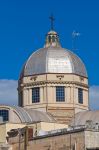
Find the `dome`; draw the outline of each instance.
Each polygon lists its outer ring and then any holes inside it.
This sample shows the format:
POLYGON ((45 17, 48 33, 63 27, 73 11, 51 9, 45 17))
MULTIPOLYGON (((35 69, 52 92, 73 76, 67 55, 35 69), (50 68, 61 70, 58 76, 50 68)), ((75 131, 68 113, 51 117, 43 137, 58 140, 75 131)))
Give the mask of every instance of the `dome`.
POLYGON ((50 113, 44 112, 39 111, 31 109, 27 109, 17 106, 2 105, 0 105, 0 110, 11 110, 10 117, 9 121, 11 122, 18 123, 19 121, 19 120, 23 123, 31 123, 40 121, 49 122, 56 122, 52 115, 50 113), (18 118, 19 119, 16 119, 16 115, 18 118))
POLYGON ((54 31, 49 31, 46 38, 46 42, 44 48, 42 48, 34 52, 29 58, 25 64, 21 74, 21 76, 28 76, 37 74, 50 73, 71 73, 86 77, 87 77, 87 74, 86 69, 83 63, 79 57, 72 52, 68 50, 61 47, 59 40, 58 34, 54 31))
POLYGON ((99 123, 99 110, 95 110, 97 111, 88 111, 80 112, 75 115, 75 122, 74 119, 71 121, 71 125, 73 125, 74 121, 76 126, 85 125, 87 121, 92 121, 93 123, 94 124, 99 123))

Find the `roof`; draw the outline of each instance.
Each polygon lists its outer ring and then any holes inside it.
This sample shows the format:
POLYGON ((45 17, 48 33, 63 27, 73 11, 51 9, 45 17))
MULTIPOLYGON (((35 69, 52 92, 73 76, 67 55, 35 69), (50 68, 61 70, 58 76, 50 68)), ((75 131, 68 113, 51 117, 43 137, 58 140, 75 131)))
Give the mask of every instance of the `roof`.
POLYGON ((50 113, 45 112, 32 109, 26 109, 24 108, 31 118, 32 122, 35 121, 36 122, 40 121, 51 122, 57 122, 55 120, 50 113))
POLYGON ((81 76, 87 77, 87 72, 83 62, 82 61, 79 57, 72 52, 66 49, 62 48, 60 43, 59 41, 59 37, 57 33, 58 32, 53 31, 49 31, 46 37, 46 41, 44 47, 32 53, 31 55, 26 62, 22 70, 21 75, 20 77, 27 76, 35 75, 36 74, 53 73, 70 73, 77 74, 81 76))
MULTIPOLYGON (((0 110, 3 109, 11 110, 9 109, 14 110, 12 112, 16 114, 17 114, 17 115, 21 121, 23 123, 27 123, 38 122, 42 121, 47 122, 56 122, 54 118, 48 113, 35 110, 31 109, 28 109, 17 106, 2 105, 0 105, 0 110)), ((11 123, 12 122, 14 121, 12 120, 11 119, 13 118, 10 118, 11 123)), ((15 122, 16 124, 16 119, 15 122)))
POLYGON ((77 74, 81 76, 87 77, 87 72, 85 67, 84 64, 79 57, 72 52, 66 49, 59 47, 47 47, 40 49, 33 53, 29 58, 25 64, 23 69, 22 70, 21 76, 28 76, 36 74, 49 73, 70 73, 77 74))
POLYGON ((74 118, 72 119, 71 124, 72 126, 74 123, 75 122, 75 126, 84 125, 85 125, 87 121, 92 121, 93 123, 94 124, 99 123, 99 110, 95 110, 97 111, 88 111, 80 112, 75 115, 75 121, 74 118))

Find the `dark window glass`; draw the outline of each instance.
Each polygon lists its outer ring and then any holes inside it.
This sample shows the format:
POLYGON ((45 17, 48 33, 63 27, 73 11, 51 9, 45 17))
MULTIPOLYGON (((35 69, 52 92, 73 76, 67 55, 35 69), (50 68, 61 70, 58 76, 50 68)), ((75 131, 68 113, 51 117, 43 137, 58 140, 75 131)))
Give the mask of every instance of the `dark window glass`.
POLYGON ((75 145, 73 145, 72 150, 75 150, 75 145))
POLYGON ((49 36, 48 38, 49 40, 49 44, 51 41, 51 36, 49 36))
POLYGON ((82 104, 83 104, 83 89, 79 88, 78 89, 78 102, 82 104))
POLYGON ((19 94, 19 106, 21 106, 22 108, 23 104, 23 93, 22 90, 19 94))
POLYGON ((34 88, 32 90, 32 103, 36 103, 40 102, 40 88, 38 87, 34 88))
POLYGON ((0 117, 4 118, 3 119, 3 121, 8 121, 9 117, 9 113, 8 110, 2 110, 4 109, 0 110, 0 117))
POLYGON ((52 42, 55 42, 55 36, 52 36, 52 42))
POLYGON ((65 101, 65 91, 64 86, 57 86, 56 89, 56 101, 60 102, 58 101, 62 102, 60 101, 65 101))

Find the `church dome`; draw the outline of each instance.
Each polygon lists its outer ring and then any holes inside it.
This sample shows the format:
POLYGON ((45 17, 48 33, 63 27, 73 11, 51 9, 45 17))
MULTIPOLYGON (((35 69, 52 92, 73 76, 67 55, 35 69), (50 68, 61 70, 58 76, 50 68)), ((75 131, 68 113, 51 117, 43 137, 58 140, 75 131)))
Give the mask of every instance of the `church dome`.
POLYGON ((73 118, 70 125, 73 126, 75 122, 75 126, 79 126, 84 125, 87 123, 85 122, 92 121, 93 123, 94 124, 99 123, 99 110, 96 110, 92 111, 88 111, 78 112, 75 116, 75 118, 73 118))
POLYGON ((86 69, 83 63, 79 57, 72 52, 66 49, 62 48, 59 41, 59 37, 57 33, 55 31, 51 31, 47 33, 46 40, 44 48, 42 48, 32 53, 32 54, 27 61, 24 66, 21 74, 21 78, 23 76, 28 76, 37 74, 50 73, 69 73, 76 74, 82 76, 87 77, 87 74, 86 69))

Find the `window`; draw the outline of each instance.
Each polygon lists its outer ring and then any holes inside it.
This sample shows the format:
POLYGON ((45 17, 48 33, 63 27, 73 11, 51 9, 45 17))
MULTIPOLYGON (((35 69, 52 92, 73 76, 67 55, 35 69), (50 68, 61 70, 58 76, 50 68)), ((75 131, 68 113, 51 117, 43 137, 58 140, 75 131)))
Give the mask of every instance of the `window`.
POLYGON ((8 110, 2 110, 4 109, 0 110, 0 117, 4 118, 3 119, 3 121, 8 121, 9 115, 9 114, 8 110))
POLYGON ((73 145, 72 146, 72 150, 75 150, 76 144, 75 144, 73 145))
POLYGON ((21 106, 22 108, 23 104, 23 93, 22 90, 19 94, 19 106, 21 106))
POLYGON ((51 36, 48 37, 49 43, 51 42, 51 36))
POLYGON ((55 42, 55 36, 52 36, 52 42, 55 42))
POLYGON ((32 103, 36 103, 40 102, 40 91, 39 93, 40 89, 39 87, 35 87, 37 88, 33 88, 32 91, 32 103))
POLYGON ((57 86, 56 89, 56 101, 58 102, 65 101, 65 91, 64 86, 57 86))
POLYGON ((78 89, 78 102, 82 104, 83 104, 83 89, 79 88, 78 89))

